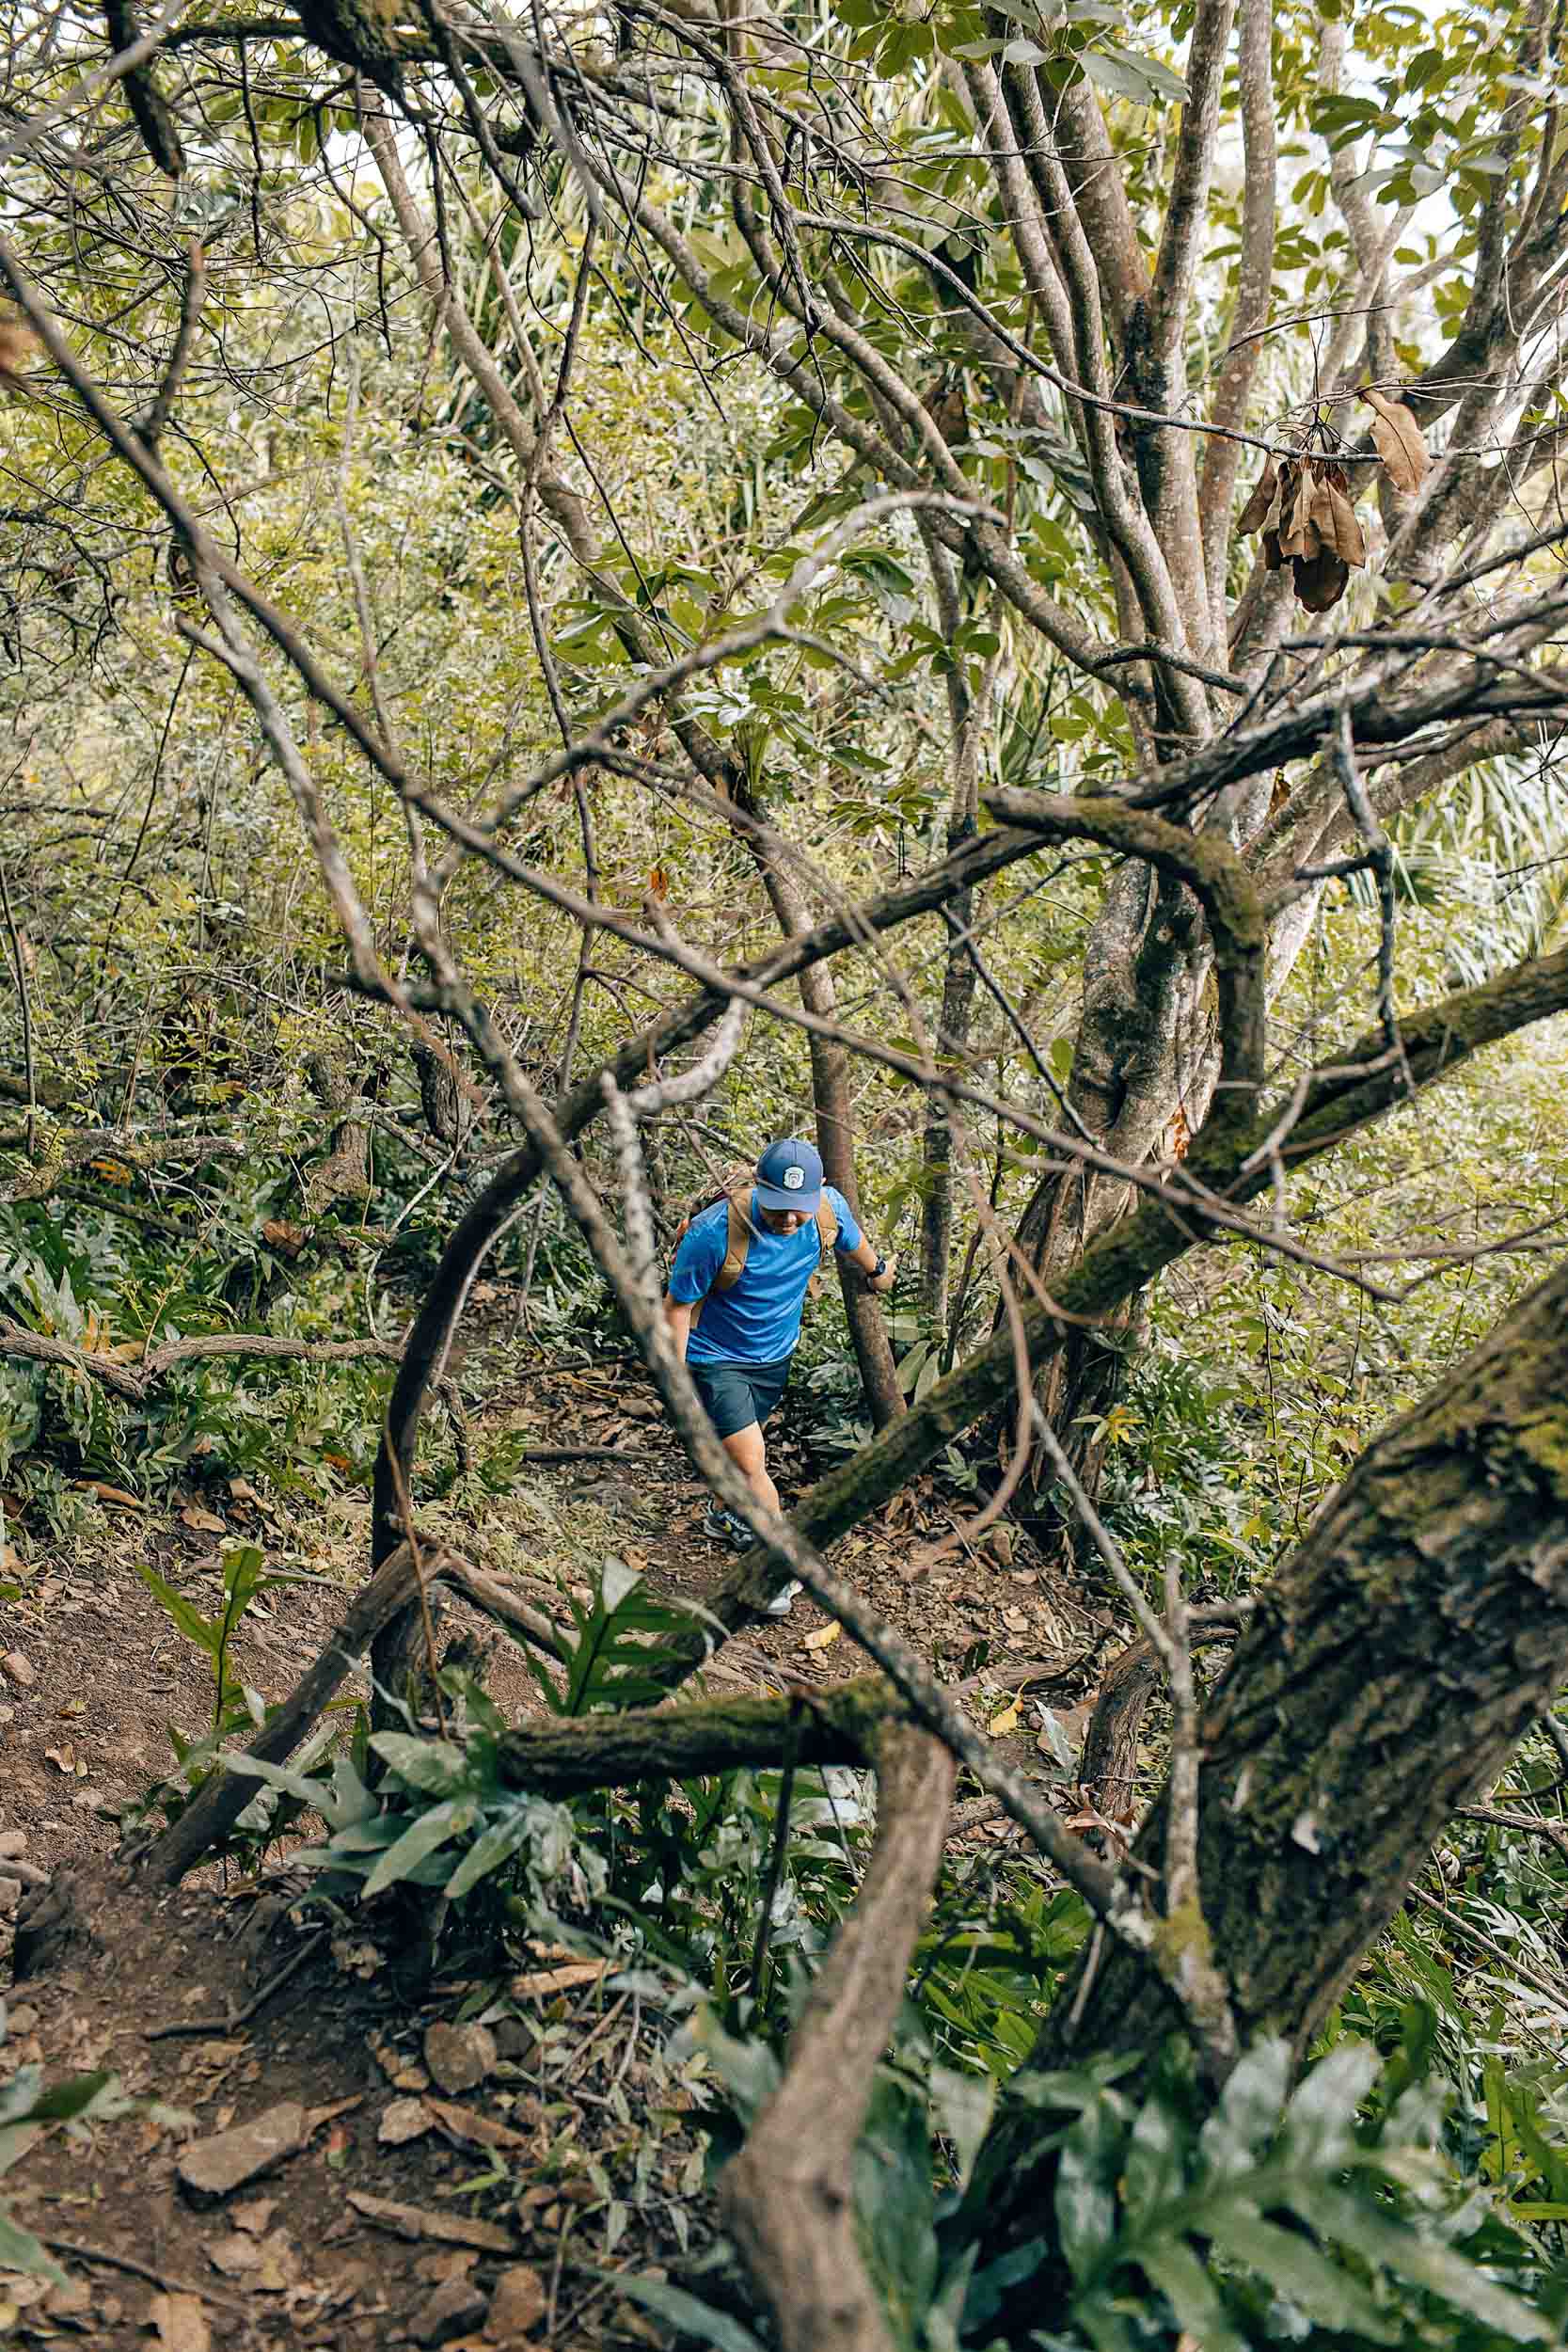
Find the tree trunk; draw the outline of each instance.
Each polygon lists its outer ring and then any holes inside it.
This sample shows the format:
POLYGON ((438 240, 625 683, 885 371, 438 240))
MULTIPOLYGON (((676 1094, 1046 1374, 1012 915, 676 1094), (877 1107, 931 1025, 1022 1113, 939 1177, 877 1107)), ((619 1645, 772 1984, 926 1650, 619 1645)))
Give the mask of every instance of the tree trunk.
MULTIPOLYGON (((850 1089, 850 1057, 845 1047, 815 1032, 810 1039, 816 1126, 826 1179, 843 1194, 858 1222, 861 1215, 855 1163, 855 1123, 850 1089)), ((883 1429, 906 1409, 881 1308, 860 1276, 840 1259, 839 1275, 849 1334, 875 1428, 883 1429)), ((747 834, 770 903, 785 938, 800 937, 812 928, 812 919, 794 882, 761 841, 747 834)), ((836 1019, 836 993, 830 966, 825 961, 809 967, 800 975, 799 989, 806 1010, 826 1021, 836 1019)))
MULTIPOLYGON (((1180 1151, 1184 1131, 1199 1127, 1213 1089, 1214 1062, 1209 1005, 1210 945, 1197 905, 1184 886, 1129 862, 1114 876, 1085 952, 1084 997, 1064 1122, 1130 1166, 1180 1151)), ((1040 1363, 1035 1388, 1040 1407, 1091 1496, 1097 1486, 1101 1454, 1094 1431, 1120 1388, 1130 1341, 1142 1318, 1142 1300, 1132 1300, 1117 1322, 1071 1336, 1040 1363)), ((1095 1240, 1123 1216, 1134 1202, 1133 1187, 1103 1175, 1077 1168, 1046 1176, 1019 1221, 1017 1239, 1051 1295, 1095 1240)), ((1070 1540, 1046 1493, 1053 1475, 1043 1448, 1037 1454, 1020 1515, 1051 1555, 1070 1540)))
MULTIPOLYGON (((1259 1603, 1205 1716, 1198 1799, 1200 1915, 1170 1919, 1167 1934, 1206 1937, 1229 1983, 1239 2039, 1278 2033, 1303 2051, 1369 1947, 1396 1913, 1449 1818, 1495 1784, 1518 1740, 1568 1677, 1568 1263, 1528 1296, 1434 1392, 1370 1446, 1259 1603)), ((1084 2054, 1154 2053, 1179 2022, 1159 1982, 1141 1961, 1108 1944, 1060 1994, 1031 2062, 1058 2067, 1084 2054)), ((1031 2233, 1049 2185, 1047 2163, 1004 2168, 1000 2237, 1031 2233)), ((1164 1799, 1143 1827, 1136 1852, 1158 1874, 1164 1843, 1164 1799)))
MULTIPOLYGON (((925 1131, 922 1213, 922 1309, 934 1336, 944 1332, 948 1315, 954 1204, 952 1162, 953 1122, 950 1108, 936 1095, 928 1099, 925 1131)), ((967 890, 955 898, 948 918, 949 935, 936 1050, 941 1061, 961 1063, 967 1054, 976 978, 965 938, 974 919, 974 892, 967 890)), ((949 829, 948 849, 954 850, 974 829, 973 819, 965 826, 949 829)))

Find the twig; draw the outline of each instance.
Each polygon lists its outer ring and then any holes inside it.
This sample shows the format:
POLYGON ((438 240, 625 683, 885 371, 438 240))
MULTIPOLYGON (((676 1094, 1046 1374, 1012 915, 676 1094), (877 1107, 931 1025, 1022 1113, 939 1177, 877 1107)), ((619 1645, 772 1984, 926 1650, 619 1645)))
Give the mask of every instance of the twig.
POLYGON ((775 1815, 772 1842, 765 1883, 761 1892, 758 1922, 752 1961, 750 1980, 752 1997, 760 2002, 762 1995, 762 1975, 767 1960, 772 1922, 772 1913, 782 1878, 797 1766, 797 1742, 794 1736, 804 1701, 796 1695, 790 1701, 790 1734, 775 1815))
POLYGON ((1395 1058, 1406 1094, 1414 1093, 1414 1081, 1402 1045, 1395 1003, 1395 946, 1394 852, 1377 818, 1355 761, 1349 702, 1342 702, 1337 710, 1332 743, 1333 763, 1358 829, 1368 844, 1368 863, 1375 875, 1380 912, 1378 1007, 1388 1054, 1395 1058))
POLYGON ((205 256, 199 239, 192 239, 188 248, 187 275, 177 335, 162 381, 146 414, 136 430, 149 453, 156 454, 157 445, 171 415, 173 404, 187 365, 206 292, 205 256))
POLYGON ((93 1377, 132 1400, 141 1401, 154 1382, 180 1364, 197 1360, 248 1357, 260 1359, 341 1362, 379 1359, 397 1360, 404 1343, 396 1341, 307 1342, 252 1334, 204 1335, 169 1343, 131 1364, 75 1347, 69 1343, 0 1320, 0 1353, 71 1369, 93 1377))
POLYGON ((191 2294, 215 2308, 248 2321, 254 2315, 249 2308, 202 2284, 181 2281, 130 2256, 57 2236, 40 2236, 40 2242, 52 2251, 63 2253, 87 2263, 115 2268, 137 2277, 167 2293, 191 2294))
POLYGON ((25 1135, 27 1157, 32 1161, 37 1155, 38 1088, 29 985, 19 930, 14 917, 4 865, 0 863, 0 901, 10 946, 19 995, 26 1099, 25 1135))
POLYGON ((144 2030, 144 2039, 150 2041, 195 2035, 230 2033, 255 2017, 322 1944, 328 1931, 325 1926, 313 1931, 258 1992, 237 2009, 233 2008, 224 2016, 180 2021, 144 2030))
POLYGON ((1483 1950, 1521 1981, 1547 1996, 1560 2010, 1568 2012, 1568 1984, 1555 1985, 1484 1932, 1418 1886, 1409 1889, 1414 1899, 1441 1918, 1456 1935, 1483 1950))

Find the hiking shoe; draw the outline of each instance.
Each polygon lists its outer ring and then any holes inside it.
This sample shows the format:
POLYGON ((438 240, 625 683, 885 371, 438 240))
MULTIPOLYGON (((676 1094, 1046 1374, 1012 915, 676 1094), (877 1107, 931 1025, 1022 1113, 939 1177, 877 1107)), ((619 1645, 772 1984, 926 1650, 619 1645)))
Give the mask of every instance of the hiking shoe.
MULTIPOLYGON (((713 1540, 725 1543, 739 1551, 750 1549, 756 1540, 749 1527, 738 1516, 719 1505, 708 1509, 703 1523, 705 1533, 713 1540)), ((782 1618, 790 1613, 795 1598, 802 1588, 799 1581, 791 1580, 766 1605, 765 1612, 769 1617, 782 1618)))

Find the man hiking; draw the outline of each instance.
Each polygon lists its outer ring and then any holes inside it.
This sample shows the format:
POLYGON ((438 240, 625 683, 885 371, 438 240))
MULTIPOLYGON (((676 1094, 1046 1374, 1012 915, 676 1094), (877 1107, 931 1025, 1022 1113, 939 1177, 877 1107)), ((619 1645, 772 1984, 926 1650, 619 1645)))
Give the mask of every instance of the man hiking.
MULTIPOLYGON (((810 1142, 792 1136, 770 1144, 756 1164, 753 1184, 738 1186, 694 1216, 678 1240, 665 1306, 669 1327, 717 1432, 759 1502, 780 1514, 779 1493, 768 1470, 763 1427, 783 1394, 799 1336, 807 1287, 829 1248, 863 1269, 869 1289, 885 1293, 895 1281, 895 1266, 868 1243, 841 1192, 824 1184, 821 1157, 810 1142)), ((705 1533, 741 1550, 755 1540, 742 1520, 716 1504, 705 1519, 705 1533)), ((799 1585, 789 1585, 771 1604, 770 1614, 785 1614, 799 1585)))

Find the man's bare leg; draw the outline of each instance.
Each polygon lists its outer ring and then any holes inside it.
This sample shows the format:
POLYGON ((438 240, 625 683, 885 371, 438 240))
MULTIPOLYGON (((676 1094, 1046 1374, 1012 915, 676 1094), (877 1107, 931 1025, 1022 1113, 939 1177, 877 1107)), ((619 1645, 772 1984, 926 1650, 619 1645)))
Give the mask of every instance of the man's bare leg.
MULTIPOLYGON (((745 1477, 754 1498, 776 1515, 784 1516, 778 1491, 767 1469, 765 1442, 760 1425, 754 1422, 722 1439, 723 1447, 745 1477)), ((792 1580, 776 1593, 767 1611, 769 1615, 781 1617, 787 1614, 800 1585, 792 1580)))
POLYGON ((753 1496, 774 1514, 783 1516, 778 1491, 767 1469, 765 1439, 760 1425, 753 1422, 722 1439, 725 1450, 745 1477, 753 1496))

